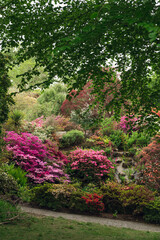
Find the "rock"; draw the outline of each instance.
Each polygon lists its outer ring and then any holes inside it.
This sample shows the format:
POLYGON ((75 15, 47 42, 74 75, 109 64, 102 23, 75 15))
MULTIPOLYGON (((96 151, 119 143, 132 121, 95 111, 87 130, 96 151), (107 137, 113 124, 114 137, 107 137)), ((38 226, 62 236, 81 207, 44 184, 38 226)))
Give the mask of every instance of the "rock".
POLYGON ((115 158, 115 160, 116 164, 120 164, 123 160, 122 158, 119 157, 115 158))

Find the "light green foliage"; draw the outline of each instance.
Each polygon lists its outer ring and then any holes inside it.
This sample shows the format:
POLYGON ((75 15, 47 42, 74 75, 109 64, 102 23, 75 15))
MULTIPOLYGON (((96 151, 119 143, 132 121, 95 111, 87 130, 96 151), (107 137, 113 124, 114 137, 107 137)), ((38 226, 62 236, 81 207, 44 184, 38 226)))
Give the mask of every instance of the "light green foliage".
POLYGON ((27 115, 27 119, 29 120, 33 120, 37 118, 42 116, 47 117, 53 114, 57 116, 60 112, 60 108, 62 104, 66 97, 67 89, 65 85, 61 83, 56 83, 58 84, 55 84, 49 88, 42 91, 40 96, 37 99, 37 103, 28 111, 27 115))
POLYGON ((102 130, 101 131, 103 135, 111 136, 109 135, 112 134, 116 129, 117 124, 115 120, 114 121, 114 117, 109 117, 111 118, 103 118, 102 123, 101 121, 101 126, 102 130))
POLYGON ((76 130, 72 130, 68 132, 64 135, 63 135, 61 140, 60 141, 62 147, 68 147, 77 145, 81 144, 84 140, 84 133, 82 131, 76 130))
MULTIPOLYGON (((10 78, 12 81, 12 88, 11 86, 12 91, 16 91, 21 83, 22 79, 22 77, 20 75, 28 71, 30 71, 35 67, 36 63, 34 58, 31 58, 27 60, 18 65, 15 65, 11 70, 10 68, 9 74, 8 72, 10 78), (20 77, 17 77, 18 76, 20 77)), ((44 72, 44 68, 43 67, 39 67, 38 70, 40 73, 40 75, 38 76, 34 74, 32 77, 32 78, 29 83, 26 83, 24 87, 27 89, 31 87, 32 86, 37 86, 41 84, 46 80, 47 80, 48 76, 47 72, 44 72)), ((16 50, 12 52, 13 56, 15 54, 16 56, 16 50)))

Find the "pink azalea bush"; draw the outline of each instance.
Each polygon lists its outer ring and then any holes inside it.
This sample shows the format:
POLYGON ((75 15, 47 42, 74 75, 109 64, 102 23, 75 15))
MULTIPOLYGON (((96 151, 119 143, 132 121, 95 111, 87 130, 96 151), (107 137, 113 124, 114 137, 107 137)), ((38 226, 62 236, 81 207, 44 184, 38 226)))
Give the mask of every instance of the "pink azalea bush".
POLYGON ((104 152, 102 149, 101 151, 87 150, 78 149, 70 153, 69 158, 71 162, 70 163, 71 170, 73 175, 74 175, 82 181, 85 182, 98 182, 106 178, 107 178, 108 174, 110 171, 110 170, 114 168, 111 161, 105 156, 104 157, 104 152))
POLYGON ((130 130, 135 131, 137 130, 137 126, 136 126, 138 119, 136 117, 132 117, 132 115, 130 118, 126 116, 122 116, 119 124, 119 127, 124 133, 128 133, 130 130))
POLYGON ((54 151, 48 150, 46 145, 44 145, 40 139, 38 137, 26 132, 21 133, 20 135, 12 131, 9 132, 7 132, 7 136, 3 139, 6 141, 7 145, 7 150, 12 152, 13 154, 13 159, 17 165, 21 167, 24 170, 28 172, 28 174, 27 175, 31 182, 36 183, 51 182, 55 182, 59 181, 62 177, 66 179, 67 182, 69 178, 67 174, 65 174, 63 170, 64 162, 63 160, 66 159, 62 154, 60 155, 55 154, 54 151), (47 163, 50 162, 50 164, 47 163))

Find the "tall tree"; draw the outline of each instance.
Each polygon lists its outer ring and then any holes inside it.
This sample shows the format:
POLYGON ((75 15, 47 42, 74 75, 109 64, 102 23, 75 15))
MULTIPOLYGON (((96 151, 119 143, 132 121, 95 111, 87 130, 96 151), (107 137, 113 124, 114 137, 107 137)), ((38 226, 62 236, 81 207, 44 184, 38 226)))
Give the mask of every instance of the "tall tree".
MULTIPOLYGON (((139 113, 142 115, 150 114, 151 108, 157 108, 158 98, 157 89, 148 87, 152 79, 152 73, 160 77, 160 8, 156 0, 73 0, 58 1, 44 0, 1 0, 0 13, 0 36, 2 48, 21 46, 18 52, 18 63, 32 57, 36 58, 36 64, 34 68, 23 75, 22 79, 21 88, 30 80, 33 74, 38 74, 37 65, 44 66, 49 75, 48 79, 43 83, 47 87, 52 81, 53 77, 58 76, 62 78, 65 83, 69 83, 70 78, 77 79, 71 83, 71 88, 77 88, 81 89, 86 83, 90 75, 92 75, 94 89, 94 93, 97 93, 97 100, 103 102, 104 96, 111 91, 114 96, 113 101, 105 108, 114 108, 116 114, 118 114, 122 104, 125 102, 131 102, 125 105, 129 112, 139 113), (115 70, 111 69, 107 72, 102 71, 102 67, 107 67, 114 64, 116 68, 121 74, 121 88, 117 91, 114 89, 107 89, 99 94, 99 90, 104 88, 106 82, 109 84, 115 70)), ((156 80, 156 86, 160 86, 158 77, 156 80)))

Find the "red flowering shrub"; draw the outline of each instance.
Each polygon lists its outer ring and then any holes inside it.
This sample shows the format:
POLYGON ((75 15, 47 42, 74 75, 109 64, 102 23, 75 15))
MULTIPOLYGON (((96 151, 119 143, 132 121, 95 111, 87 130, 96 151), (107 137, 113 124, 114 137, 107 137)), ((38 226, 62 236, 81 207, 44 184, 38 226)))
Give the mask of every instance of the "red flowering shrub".
POLYGON ((103 196, 101 194, 101 196, 95 193, 91 194, 87 194, 86 192, 86 195, 81 197, 85 202, 85 203, 87 206, 87 211, 91 213, 96 213, 103 212, 104 210, 104 203, 102 201, 103 196))
POLYGON ((153 189, 158 189, 156 190, 160 191, 160 136, 159 134, 155 136, 152 141, 147 147, 143 148, 140 154, 139 155, 140 161, 137 166, 140 170, 142 174, 142 178, 138 181, 143 184, 153 189))
POLYGON ((42 142, 39 138, 29 133, 21 133, 21 135, 18 134, 12 131, 13 132, 7 132, 7 136, 4 138, 7 144, 7 150, 11 151, 13 154, 13 159, 17 165, 18 165, 24 170, 28 172, 27 176, 33 183, 54 182, 60 181, 61 178, 64 177, 68 180, 68 175, 64 173, 62 169, 63 169, 65 157, 63 156, 59 153, 59 154, 47 149, 47 148, 42 142), (47 161, 51 162, 51 164, 48 164, 47 161))
POLYGON ((110 169, 114 168, 111 162, 107 157, 103 155, 105 151, 101 150, 102 151, 86 150, 78 149, 70 153, 69 158, 71 162, 71 174, 77 178, 79 178, 81 181, 86 183, 91 182, 98 182, 102 180, 107 178, 110 171, 110 169))

